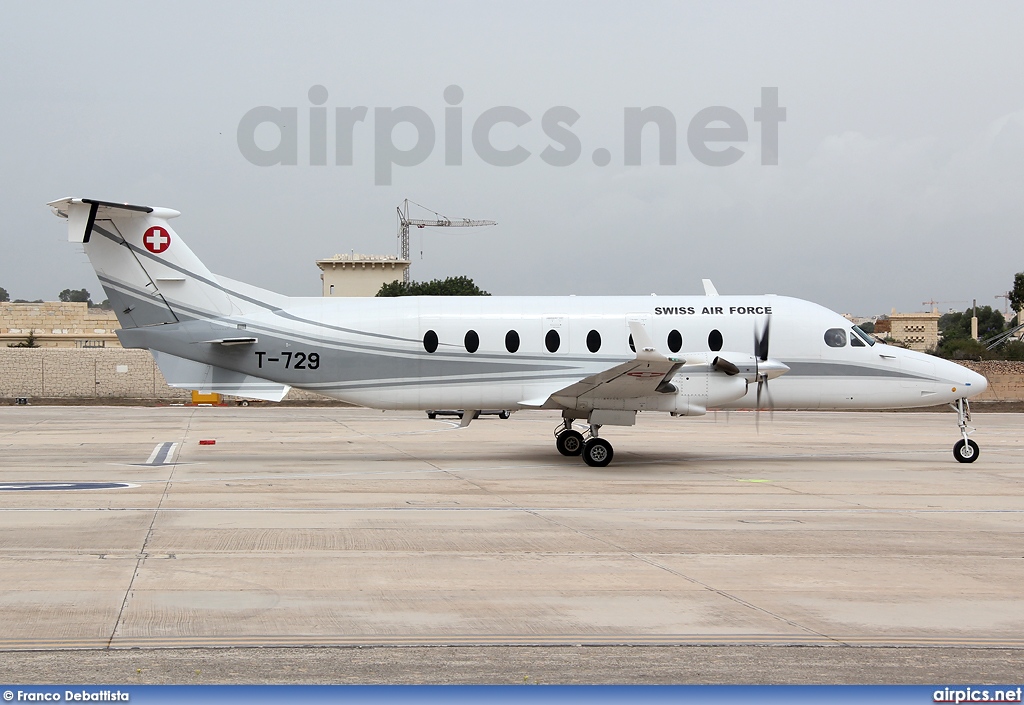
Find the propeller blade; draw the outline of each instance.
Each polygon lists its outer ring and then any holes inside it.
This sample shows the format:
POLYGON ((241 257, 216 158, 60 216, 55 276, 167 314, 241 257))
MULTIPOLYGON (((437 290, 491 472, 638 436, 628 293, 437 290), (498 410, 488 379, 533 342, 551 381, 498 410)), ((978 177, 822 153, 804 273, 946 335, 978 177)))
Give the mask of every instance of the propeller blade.
POLYGON ((761 405, 761 395, 765 380, 759 376, 757 383, 756 392, 755 425, 756 431, 759 435, 759 424, 761 405))
POLYGON ((761 361, 767 361, 769 356, 770 317, 768 317, 765 322, 764 328, 760 336, 755 332, 755 356, 761 361))
MULTIPOLYGON (((767 374, 760 374, 760 362, 767 362, 769 355, 770 315, 765 321, 764 329, 759 335, 755 327, 754 337, 755 375, 757 379, 755 419, 755 426, 759 434, 759 420, 762 407, 761 396, 763 387, 767 393, 767 384, 768 378, 767 374)), ((768 397, 770 403, 770 391, 768 397)))

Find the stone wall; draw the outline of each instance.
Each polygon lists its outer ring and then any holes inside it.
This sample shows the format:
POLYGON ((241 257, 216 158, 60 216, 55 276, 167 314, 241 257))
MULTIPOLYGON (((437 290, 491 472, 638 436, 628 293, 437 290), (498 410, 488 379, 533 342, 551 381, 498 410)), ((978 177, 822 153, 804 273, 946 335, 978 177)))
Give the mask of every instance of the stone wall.
POLYGON ((70 302, 17 303, 2 302, 0 306, 0 346, 22 343, 31 332, 35 337, 35 344, 41 347, 91 348, 121 347, 114 331, 120 327, 113 311, 87 307, 86 303, 70 302))
POLYGON ((189 391, 169 388, 156 366, 151 354, 146 350, 110 349, 30 348, 0 348, 0 397, 87 397, 185 399, 190 396, 189 391))
MULTIPOLYGON (((185 402, 191 398, 190 391, 169 387, 150 353, 146 350, 116 348, 94 349, 50 348, 14 348, 0 347, 0 398, 77 398, 156 399, 185 402)), ((290 400, 323 400, 322 395, 293 389, 286 398, 290 400)))
POLYGON ((1008 361, 984 361, 980 362, 962 361, 957 362, 985 376, 989 382, 989 388, 982 394, 974 399, 978 401, 1024 401, 1024 362, 1008 361))

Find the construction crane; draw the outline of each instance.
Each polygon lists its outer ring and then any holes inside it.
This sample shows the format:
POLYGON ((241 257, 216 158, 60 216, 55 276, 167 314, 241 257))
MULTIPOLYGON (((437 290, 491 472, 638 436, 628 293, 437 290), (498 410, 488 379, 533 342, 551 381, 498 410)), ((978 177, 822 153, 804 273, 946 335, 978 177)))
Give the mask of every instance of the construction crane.
MULTIPOLYGON (((399 222, 398 239, 400 260, 410 261, 410 225, 418 228, 433 227, 471 227, 497 225, 496 221, 488 220, 451 219, 406 198, 397 209, 399 222), (414 219, 409 217, 409 204, 416 206, 433 214, 435 219, 414 219)), ((405 268, 403 280, 406 284, 410 281, 409 268, 405 268)))
POLYGON ((1011 292, 1005 292, 1005 293, 997 295, 994 298, 998 299, 1003 297, 1004 301, 1004 314, 1008 314, 1009 309, 1009 305, 1011 297, 1011 292))
POLYGON ((954 300, 938 301, 933 299, 926 301, 922 302, 922 305, 936 307, 934 306, 938 304, 959 303, 966 303, 966 300, 954 300))

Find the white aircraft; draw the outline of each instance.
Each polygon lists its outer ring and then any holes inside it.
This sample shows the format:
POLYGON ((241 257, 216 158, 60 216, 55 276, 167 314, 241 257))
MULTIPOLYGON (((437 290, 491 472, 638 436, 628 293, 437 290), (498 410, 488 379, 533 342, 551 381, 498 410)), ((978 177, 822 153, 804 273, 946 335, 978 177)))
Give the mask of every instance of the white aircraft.
POLYGON ((986 378, 953 362, 878 342, 841 316, 814 303, 782 296, 720 296, 707 279, 704 296, 630 297, 478 297, 300 298, 284 296, 211 273, 167 223, 178 211, 65 197, 47 205, 68 221, 69 241, 82 244, 123 328, 116 332, 124 348, 149 348, 170 386, 278 401, 294 386, 367 407, 386 409, 464 409, 462 424, 469 425, 478 409, 560 409, 563 421, 555 430, 557 450, 565 455, 581 455, 588 465, 602 467, 612 460, 613 446, 598 433, 603 426, 633 426, 638 411, 661 411, 677 416, 701 416, 710 408, 835 409, 906 408, 948 403, 956 409, 962 438, 953 446, 956 460, 968 463, 978 459, 979 447, 971 438, 969 399, 987 389, 986 378), (585 421, 584 434, 572 426, 585 421))

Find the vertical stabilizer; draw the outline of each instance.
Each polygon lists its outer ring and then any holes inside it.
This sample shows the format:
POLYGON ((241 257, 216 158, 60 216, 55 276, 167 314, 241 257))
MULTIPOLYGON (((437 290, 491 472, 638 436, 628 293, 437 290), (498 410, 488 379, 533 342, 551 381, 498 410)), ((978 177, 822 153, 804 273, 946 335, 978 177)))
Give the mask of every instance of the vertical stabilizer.
POLYGON ((57 214, 68 219, 69 241, 82 243, 122 327, 131 328, 205 318, 217 318, 238 312, 230 297, 213 275, 170 226, 168 221, 180 214, 174 210, 82 199, 65 198, 49 204, 57 214))

